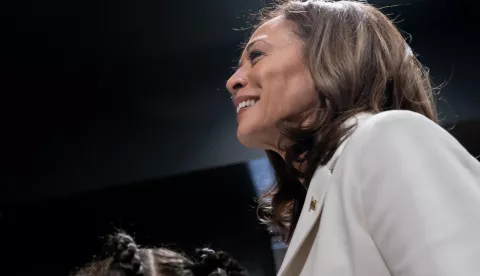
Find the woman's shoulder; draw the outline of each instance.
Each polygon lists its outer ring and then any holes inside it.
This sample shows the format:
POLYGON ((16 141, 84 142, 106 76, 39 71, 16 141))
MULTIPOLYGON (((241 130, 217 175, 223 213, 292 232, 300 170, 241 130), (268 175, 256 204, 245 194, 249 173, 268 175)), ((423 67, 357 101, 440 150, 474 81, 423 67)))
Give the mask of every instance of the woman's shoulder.
MULTIPOLYGON (((368 163, 372 164, 383 159, 382 157, 392 156, 393 151, 401 150, 405 153, 418 147, 422 147, 422 144, 436 139, 435 136, 451 136, 437 124, 423 115, 411 111, 401 110, 395 110, 393 111, 387 111, 375 114, 365 113, 359 114, 346 123, 347 126, 352 123, 356 124, 345 141, 341 145, 334 156, 339 158, 340 163, 346 163, 351 164, 350 160, 355 160, 354 164, 360 162, 363 164, 368 163), (368 160, 370 158, 375 160, 368 160)), ((329 162, 336 166, 337 160, 329 162)))
POLYGON ((390 157, 394 155, 400 158, 410 156, 412 151, 418 153, 423 152, 427 153, 447 145, 462 150, 463 148, 453 136, 436 123, 423 115, 415 112, 402 110, 380 112, 365 119, 359 121, 355 130, 351 135, 345 149, 345 153, 351 157, 355 156, 368 162, 368 157, 377 160, 382 160, 382 157, 390 157))
MULTIPOLYGON (((349 176, 358 179, 363 179, 367 176, 382 179, 387 176, 391 181, 396 178, 400 179, 413 178, 431 177, 430 173, 437 175, 439 171, 447 175, 465 171, 465 167, 480 175, 480 164, 455 138, 439 125, 423 115, 409 111, 389 111, 370 116, 364 120, 359 121, 357 127, 348 140, 339 161, 340 169, 338 173, 339 177, 349 176)), ((375 185, 375 181, 368 185, 375 185)))
POLYGON ((449 133, 436 123, 425 116, 415 112, 404 110, 393 110, 379 113, 371 116, 367 119, 359 122, 358 125, 351 138, 351 143, 355 144, 359 143, 365 146, 377 147, 384 144, 394 144, 399 145, 411 142, 422 143, 439 136, 447 137, 451 136, 449 133), (416 137, 416 139, 411 138, 416 137))
POLYGON ((378 136, 386 135, 390 136, 394 134, 404 135, 405 132, 430 132, 431 130, 444 131, 439 125, 423 115, 416 112, 405 110, 393 110, 389 111, 381 112, 372 116, 359 125, 357 131, 359 135, 378 136))

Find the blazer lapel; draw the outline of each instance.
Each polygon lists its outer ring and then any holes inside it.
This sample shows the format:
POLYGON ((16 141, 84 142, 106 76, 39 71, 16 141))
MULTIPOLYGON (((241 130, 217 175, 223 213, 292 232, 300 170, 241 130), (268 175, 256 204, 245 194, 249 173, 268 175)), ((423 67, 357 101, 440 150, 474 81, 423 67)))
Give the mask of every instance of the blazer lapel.
MULTIPOLYGON (((304 242, 307 237, 310 233, 313 227, 320 217, 325 199, 329 186, 331 183, 330 179, 336 162, 344 148, 348 139, 348 136, 338 148, 327 165, 319 168, 317 170, 312 178, 301 213, 295 232, 291 240, 282 264, 277 275, 280 276, 286 275, 287 271, 304 242)), ((344 125, 348 127, 355 123, 359 124, 371 116, 373 114, 367 113, 362 113, 346 121, 344 125)), ((351 130, 350 135, 356 128, 351 130)))
POLYGON ((302 210, 295 232, 290 242, 282 264, 279 271, 278 275, 284 275, 304 241, 320 216, 327 191, 329 182, 328 180, 330 173, 328 166, 324 166, 316 171, 312 179, 302 210))

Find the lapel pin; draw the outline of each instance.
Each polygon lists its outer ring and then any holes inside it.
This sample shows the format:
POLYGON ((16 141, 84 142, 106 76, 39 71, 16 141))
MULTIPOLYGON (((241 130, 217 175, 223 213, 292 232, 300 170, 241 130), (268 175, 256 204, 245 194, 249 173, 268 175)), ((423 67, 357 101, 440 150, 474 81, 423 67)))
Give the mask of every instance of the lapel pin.
POLYGON ((310 202, 310 206, 309 211, 314 211, 316 210, 317 202, 317 201, 313 196, 310 202))

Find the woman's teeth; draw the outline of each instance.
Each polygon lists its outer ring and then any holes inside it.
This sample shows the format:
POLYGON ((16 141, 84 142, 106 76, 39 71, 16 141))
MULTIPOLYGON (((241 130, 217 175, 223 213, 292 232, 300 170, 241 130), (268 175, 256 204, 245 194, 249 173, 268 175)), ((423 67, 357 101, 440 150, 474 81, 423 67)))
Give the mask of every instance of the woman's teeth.
POLYGON ((242 108, 246 107, 249 107, 255 105, 257 101, 253 100, 246 100, 248 101, 244 101, 240 102, 240 103, 237 107, 237 114, 242 108))

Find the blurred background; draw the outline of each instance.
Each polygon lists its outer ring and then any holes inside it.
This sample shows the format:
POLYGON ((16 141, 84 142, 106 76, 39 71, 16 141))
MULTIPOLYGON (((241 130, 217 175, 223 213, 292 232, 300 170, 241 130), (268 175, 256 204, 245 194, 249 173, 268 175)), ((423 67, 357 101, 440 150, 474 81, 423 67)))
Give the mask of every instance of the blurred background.
MULTIPOLYGON (((271 170, 262 152, 244 148, 236 140, 235 112, 224 85, 239 57, 241 43, 248 39, 249 15, 270 2, 262 0, 185 0, 181 1, 73 0, 19 0, 0 3, 0 69, 1 137, 0 222, 1 266, 6 267, 9 275, 66 275, 71 268, 88 261, 102 248, 102 237, 119 227, 135 234, 139 243, 162 246, 188 253, 203 245, 227 250, 248 268, 253 276, 274 275, 286 249, 256 221, 255 197, 272 182, 271 170)), ((378 7, 393 6, 383 10, 397 21, 400 28, 414 36, 411 45, 421 61, 430 68, 434 84, 448 83, 441 93, 439 103, 443 123, 474 156, 480 156, 480 95, 477 90, 480 71, 478 1, 414 0, 405 1, 377 0, 369 2, 378 7)))

